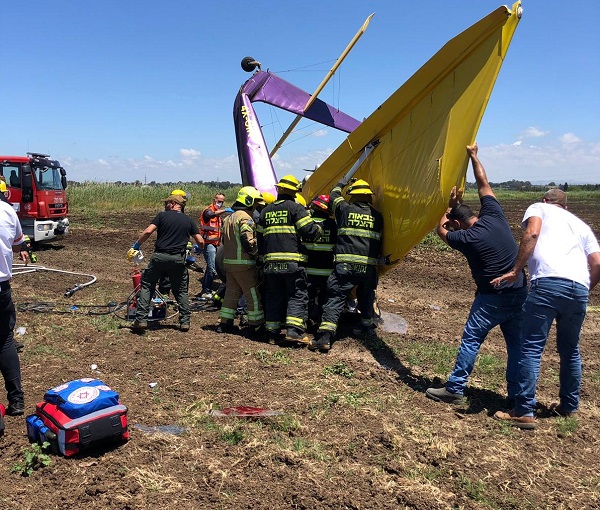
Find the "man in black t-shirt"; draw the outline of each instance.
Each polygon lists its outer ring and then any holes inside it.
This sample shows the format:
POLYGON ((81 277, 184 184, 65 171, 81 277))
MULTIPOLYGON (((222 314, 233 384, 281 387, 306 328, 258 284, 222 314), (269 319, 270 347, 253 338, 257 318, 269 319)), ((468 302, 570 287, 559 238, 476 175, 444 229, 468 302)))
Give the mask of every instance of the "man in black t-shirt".
POLYGON ((154 252, 146 269, 143 274, 140 293, 137 302, 136 317, 132 325, 133 331, 142 331, 147 328, 147 320, 151 295, 159 279, 164 275, 168 276, 173 294, 178 304, 179 312, 180 331, 186 331, 190 330, 190 308, 188 294, 189 279, 186 264, 186 249, 190 236, 194 238, 198 246, 198 252, 204 247, 204 241, 194 221, 189 217, 181 212, 186 200, 181 195, 170 195, 165 201, 165 210, 157 215, 132 246, 132 250, 139 250, 142 243, 148 239, 152 233, 157 232, 154 252))
POLYGON ((462 402, 468 379, 473 369, 479 349, 490 330, 499 325, 505 338, 508 356, 506 374, 508 399, 507 404, 511 408, 518 390, 519 361, 521 345, 522 306, 527 295, 526 277, 523 271, 514 283, 497 287, 492 286, 490 281, 513 268, 518 251, 518 247, 502 210, 487 179, 486 173, 477 155, 478 147, 476 142, 467 147, 478 189, 481 206, 479 216, 475 215, 469 206, 461 203, 462 190, 452 189, 448 209, 439 221, 437 232, 441 239, 451 247, 463 253, 467 259, 477 290, 463 334, 454 369, 444 388, 427 388, 426 395, 433 400, 454 403, 462 402))

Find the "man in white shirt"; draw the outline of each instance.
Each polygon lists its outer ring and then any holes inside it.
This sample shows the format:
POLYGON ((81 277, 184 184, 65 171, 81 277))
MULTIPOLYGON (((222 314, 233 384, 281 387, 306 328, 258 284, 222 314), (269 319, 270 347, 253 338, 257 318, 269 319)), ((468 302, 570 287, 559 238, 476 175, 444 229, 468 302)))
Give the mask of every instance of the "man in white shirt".
POLYGON ((10 204, 0 201, 0 370, 4 379, 9 405, 7 409, 7 415, 24 415, 24 396, 21 385, 21 373, 20 364, 13 337, 13 331, 16 320, 16 314, 11 292, 10 281, 12 273, 13 252, 20 253, 20 257, 25 263, 29 263, 29 256, 23 243, 24 238, 19 220, 16 213, 10 204))
POLYGON ((590 292, 600 280, 600 249, 597 239, 589 226, 567 210, 567 195, 562 190, 552 189, 545 194, 541 203, 532 204, 526 211, 523 220, 524 231, 515 265, 511 271, 493 280, 491 284, 498 286, 505 281, 512 282, 524 266, 528 265, 531 282, 529 294, 524 306, 523 342, 519 366, 519 388, 516 398, 515 408, 508 412, 496 412, 494 418, 524 429, 535 429, 534 411, 536 406, 535 393, 542 355, 552 323, 556 319, 557 348, 560 360, 559 393, 560 403, 553 407, 555 413, 562 416, 572 416, 578 410, 581 379, 581 360, 578 343, 590 292))

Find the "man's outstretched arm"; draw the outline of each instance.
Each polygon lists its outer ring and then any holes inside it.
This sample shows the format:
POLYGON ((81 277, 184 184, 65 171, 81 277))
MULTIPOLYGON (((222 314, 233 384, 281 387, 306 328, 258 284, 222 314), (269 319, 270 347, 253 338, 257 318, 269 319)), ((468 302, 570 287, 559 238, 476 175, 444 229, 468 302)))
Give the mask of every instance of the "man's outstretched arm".
POLYGON ((473 145, 467 146, 466 149, 471 161, 474 175, 478 189, 479 197, 488 196, 495 196, 493 190, 489 184, 485 170, 478 158, 478 146, 476 140, 473 145))

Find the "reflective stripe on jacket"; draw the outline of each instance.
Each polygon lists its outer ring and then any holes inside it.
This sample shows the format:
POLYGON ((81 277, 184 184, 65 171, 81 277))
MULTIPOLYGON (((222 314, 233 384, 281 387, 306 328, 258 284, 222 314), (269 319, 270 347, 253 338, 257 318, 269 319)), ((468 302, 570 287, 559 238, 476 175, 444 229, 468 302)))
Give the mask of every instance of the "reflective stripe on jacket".
POLYGON ((205 221, 204 214, 206 210, 211 210, 214 214, 218 209, 212 204, 202 210, 199 219, 200 226, 199 227, 200 233, 207 244, 219 245, 221 241, 221 232, 223 225, 223 219, 219 216, 214 216, 207 222, 205 221))
POLYGON ((308 250, 301 244, 301 239, 312 242, 322 235, 322 228, 315 222, 306 209, 294 201, 293 197, 286 195, 279 195, 275 202, 266 206, 261 212, 259 223, 259 230, 262 237, 263 247, 261 251, 265 263, 275 261, 283 261, 306 262, 308 258, 308 250))
POLYGON ((224 252, 224 264, 227 270, 233 271, 240 270, 252 266, 256 264, 257 251, 256 228, 251 215, 247 209, 239 209, 224 220, 222 244, 224 252))
POLYGON ((383 215, 370 204, 365 202, 346 202, 342 196, 342 187, 339 183, 331 192, 330 197, 335 218, 338 228, 336 245, 334 251, 334 258, 336 263, 343 262, 356 264, 377 265, 382 251, 383 215))

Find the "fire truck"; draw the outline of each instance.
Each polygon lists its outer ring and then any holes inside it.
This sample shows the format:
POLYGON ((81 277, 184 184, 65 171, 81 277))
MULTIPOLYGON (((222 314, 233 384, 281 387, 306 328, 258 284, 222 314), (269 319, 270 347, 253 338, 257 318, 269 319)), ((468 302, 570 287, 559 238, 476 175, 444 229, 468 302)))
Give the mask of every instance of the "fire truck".
POLYGON ((29 236, 31 241, 39 243, 56 240, 67 234, 69 226, 66 190, 67 184, 66 172, 59 162, 50 158, 48 154, 34 153, 27 153, 27 156, 0 156, 0 175, 6 183, 7 188, 6 197, 16 211, 22 226, 23 233, 29 236))

